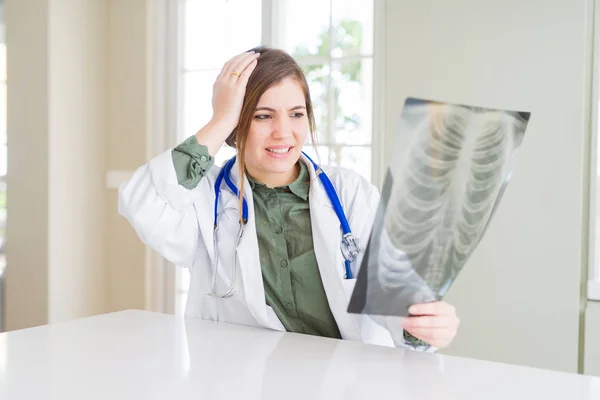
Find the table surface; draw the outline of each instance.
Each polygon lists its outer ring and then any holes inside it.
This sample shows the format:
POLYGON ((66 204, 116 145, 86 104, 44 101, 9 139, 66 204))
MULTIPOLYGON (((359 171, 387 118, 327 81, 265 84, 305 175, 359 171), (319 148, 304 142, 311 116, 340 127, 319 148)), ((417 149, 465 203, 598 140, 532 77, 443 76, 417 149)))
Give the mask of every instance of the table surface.
POLYGON ((178 317, 170 315, 131 310, 0 334, 0 399, 188 399, 389 399, 472 399, 549 400, 600 399, 600 378, 591 377, 436 354, 428 354, 351 342, 178 317))

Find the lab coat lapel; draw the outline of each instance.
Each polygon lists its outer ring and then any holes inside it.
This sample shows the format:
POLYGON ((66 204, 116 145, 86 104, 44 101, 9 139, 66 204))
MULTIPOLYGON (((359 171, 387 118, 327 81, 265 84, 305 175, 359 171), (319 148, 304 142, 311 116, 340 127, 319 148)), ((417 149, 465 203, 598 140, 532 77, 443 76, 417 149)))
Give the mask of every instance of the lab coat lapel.
MULTIPOLYGON (((246 225, 238 248, 237 248, 240 271, 243 284, 243 295, 247 306, 258 324, 272 329, 281 330, 283 329, 280 321, 272 310, 269 313, 269 308, 266 302, 260 262, 254 210, 253 198, 250 183, 244 175, 244 196, 247 202, 248 208, 248 221, 246 225)), ((236 161, 231 170, 231 179, 239 188, 239 181, 238 162, 236 161)), ((227 203, 226 207, 236 207, 239 211, 239 199, 235 196, 231 196, 227 203)))
POLYGON ((206 185, 201 189, 211 195, 202 196, 194 203, 194 207, 198 216, 198 224, 200 229, 201 237, 211 262, 214 263, 214 213, 213 214, 215 200, 214 185, 214 179, 202 179, 198 185, 206 185), (208 212, 205 210, 211 210, 208 212))
POLYGON ((351 340, 361 341, 360 329, 355 318, 347 312, 348 300, 344 286, 344 280, 343 257, 340 250, 341 236, 340 222, 333 208, 322 183, 316 174, 313 165, 303 155, 302 157, 309 167, 311 178, 310 196, 309 197, 314 249, 321 277, 331 310, 343 338, 351 340))

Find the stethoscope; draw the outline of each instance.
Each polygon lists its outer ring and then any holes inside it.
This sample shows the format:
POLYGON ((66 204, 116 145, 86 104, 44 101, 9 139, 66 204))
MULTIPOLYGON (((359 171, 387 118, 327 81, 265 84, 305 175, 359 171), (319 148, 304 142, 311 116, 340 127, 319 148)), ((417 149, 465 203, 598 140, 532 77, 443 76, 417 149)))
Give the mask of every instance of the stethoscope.
MULTIPOLYGON (((210 295, 215 297, 226 298, 234 296, 238 292, 234 292, 236 282, 237 270, 237 250, 246 225, 248 221, 248 206, 245 198, 242 199, 242 215, 237 237, 234 264, 233 274, 229 288, 224 294, 217 293, 217 276, 219 261, 218 238, 218 201, 223 180, 235 196, 239 196, 238 189, 231 180, 230 175, 231 170, 236 160, 235 156, 227 161, 220 171, 214 185, 215 196, 214 211, 214 226, 213 243, 214 249, 213 272, 212 287, 210 295)), ((355 261, 358 254, 363 251, 352 233, 335 188, 328 177, 320 167, 307 155, 303 152, 304 156, 313 164, 316 173, 324 187, 329 199, 340 222, 343 234, 341 244, 341 251, 344 258, 345 275, 344 279, 353 279, 353 274, 351 268, 351 263, 355 261)))

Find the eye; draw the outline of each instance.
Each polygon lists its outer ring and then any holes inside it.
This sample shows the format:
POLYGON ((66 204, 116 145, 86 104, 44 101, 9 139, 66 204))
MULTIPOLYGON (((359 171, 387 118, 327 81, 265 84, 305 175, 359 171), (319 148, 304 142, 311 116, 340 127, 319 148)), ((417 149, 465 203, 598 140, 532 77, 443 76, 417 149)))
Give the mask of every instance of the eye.
POLYGON ((305 114, 301 112, 297 112, 292 114, 292 118, 302 118, 304 115, 305 114))
POLYGON ((257 114, 259 115, 255 115, 254 118, 258 120, 265 120, 271 118, 271 116, 267 114, 257 114))

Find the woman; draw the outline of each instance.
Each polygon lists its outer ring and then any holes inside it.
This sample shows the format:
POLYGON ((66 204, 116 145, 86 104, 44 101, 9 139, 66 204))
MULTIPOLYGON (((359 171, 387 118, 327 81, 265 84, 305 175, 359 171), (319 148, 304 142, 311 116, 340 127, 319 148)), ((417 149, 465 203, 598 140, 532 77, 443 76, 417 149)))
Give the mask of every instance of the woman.
MULTIPOLYGON (((142 241, 170 261, 190 269, 191 279, 186 316, 359 341, 424 350, 447 346, 455 336, 458 323, 453 307, 443 302, 416 304, 410 311, 413 316, 401 319, 349 314, 346 310, 355 280, 360 264, 360 256, 346 269, 340 246, 342 238, 338 216, 313 164, 301 151, 309 132, 314 139, 314 116, 306 79, 296 62, 283 51, 261 47, 234 57, 224 65, 214 85, 213 98, 213 117, 207 125, 176 148, 165 152, 138 169, 130 180, 119 189, 119 210, 132 224, 142 241), (229 172, 213 165, 213 158, 224 142, 237 148, 237 157, 229 172)), ((377 189, 357 174, 341 168, 323 168, 336 190, 352 231, 362 248, 366 247, 379 200, 377 189)))

